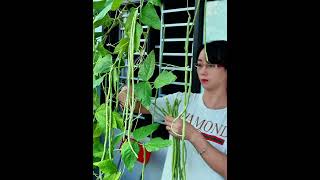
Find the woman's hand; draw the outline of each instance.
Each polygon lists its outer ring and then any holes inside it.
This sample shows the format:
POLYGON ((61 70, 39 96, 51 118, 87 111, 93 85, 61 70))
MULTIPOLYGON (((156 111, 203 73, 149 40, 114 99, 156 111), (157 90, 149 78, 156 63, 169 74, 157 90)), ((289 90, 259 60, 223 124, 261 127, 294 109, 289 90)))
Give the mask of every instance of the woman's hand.
POLYGON ((121 89, 121 90, 118 95, 118 100, 119 98, 121 108, 124 109, 126 99, 127 93, 127 86, 123 86, 121 89))
MULTIPOLYGON (((175 137, 177 137, 181 139, 182 136, 183 122, 179 117, 174 123, 173 121, 175 118, 168 116, 166 116, 165 119, 166 128, 171 135, 175 137), (172 130, 171 128, 172 125, 172 130), (176 133, 178 134, 175 134, 176 133)), ((198 133, 198 130, 188 122, 186 122, 185 125, 185 139, 189 141, 198 133)))
MULTIPOLYGON (((127 94, 128 88, 126 85, 122 87, 118 95, 118 97, 120 104, 121 109, 124 110, 127 98, 127 94)), ((136 113, 149 114, 150 114, 149 110, 142 106, 142 104, 138 101, 136 101, 134 112, 136 113)), ((130 88, 129 99, 132 94, 132 85, 130 88)), ((130 102, 128 105, 129 109, 130 107, 130 102)))

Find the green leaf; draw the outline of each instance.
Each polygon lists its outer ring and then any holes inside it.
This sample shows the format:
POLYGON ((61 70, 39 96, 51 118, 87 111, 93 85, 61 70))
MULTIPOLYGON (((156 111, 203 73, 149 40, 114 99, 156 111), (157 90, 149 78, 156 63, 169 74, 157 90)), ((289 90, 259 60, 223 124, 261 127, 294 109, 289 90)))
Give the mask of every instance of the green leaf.
POLYGON ((158 151, 159 149, 167 147, 171 145, 172 143, 172 141, 170 140, 165 140, 159 137, 155 137, 157 138, 154 138, 148 142, 144 145, 147 150, 147 151, 151 152, 154 151, 158 151))
POLYGON ((124 0, 114 0, 112 5, 111 10, 114 11, 118 9, 121 5, 123 1, 124 0))
POLYGON ((95 22, 94 25, 95 28, 100 26, 109 27, 112 23, 113 19, 107 14, 106 13, 105 17, 95 22))
POLYGON ((156 6, 161 6, 161 0, 149 0, 148 3, 150 3, 156 6))
POLYGON ((100 103, 100 98, 98 94, 96 89, 94 89, 93 92, 93 110, 95 110, 99 107, 100 103))
POLYGON ((133 132, 133 137, 134 135, 135 140, 139 141, 143 139, 155 131, 159 126, 159 124, 155 123, 145 126, 141 127, 137 129, 133 132))
MULTIPOLYGON (((103 104, 101 104, 98 108, 95 113, 95 117, 97 121, 96 129, 94 131, 94 137, 97 137, 101 135, 101 133, 105 132, 106 128, 106 114, 109 110, 106 113, 106 106, 104 102, 103 104)), ((109 116, 108 117, 109 119, 109 116)))
POLYGON ((94 53, 93 64, 97 64, 96 63, 101 57, 100 53, 97 51, 94 53))
POLYGON ((98 59, 99 59, 107 55, 107 54, 111 54, 111 52, 105 49, 102 43, 103 42, 98 41, 96 46, 97 46, 94 53, 94 63, 96 63, 98 59))
POLYGON ((121 172, 117 171, 119 172, 109 175, 105 175, 103 179, 104 180, 119 180, 121 175, 121 172))
POLYGON ((105 2, 105 0, 93 0, 93 9, 99 11, 102 9, 103 9, 105 2))
MULTIPOLYGON (((131 149, 128 141, 127 141, 122 145, 121 152, 122 158, 127 169, 131 172, 133 168, 135 163, 137 160, 137 158, 134 153, 131 149)), ((135 142, 131 142, 132 147, 136 154, 138 154, 140 149, 138 144, 135 142)))
POLYGON ((104 8, 94 19, 93 23, 95 24, 96 22, 104 18, 105 16, 111 8, 113 0, 107 0, 104 8))
POLYGON ((99 42, 97 49, 98 53, 103 57, 107 55, 107 54, 111 54, 111 52, 104 48, 104 46, 102 42, 99 42))
POLYGON ((115 48, 114 51, 115 54, 117 54, 121 52, 126 52, 128 48, 129 40, 129 38, 122 38, 115 48))
POLYGON ((155 29, 160 30, 161 26, 160 18, 159 17, 153 5, 149 3, 147 3, 147 5, 142 8, 141 18, 140 16, 140 18, 143 23, 154 28, 155 29))
POLYGON ((101 76, 99 79, 95 79, 93 83, 93 88, 94 88, 100 85, 103 80, 105 76, 101 76))
POLYGON ((99 158, 101 158, 103 153, 103 144, 101 143, 99 138, 95 138, 94 140, 93 147, 93 156, 99 158))
POLYGON ((100 137, 103 132, 104 132, 105 128, 100 122, 100 125, 98 121, 96 124, 95 122, 95 125, 93 135, 94 138, 100 137))
POLYGON ((106 123, 106 106, 104 102, 103 104, 101 104, 98 108, 95 113, 95 118, 97 119, 98 123, 97 127, 98 126, 100 126, 105 127, 106 123))
POLYGON ((135 37, 134 41, 135 45, 134 50, 135 48, 135 52, 139 51, 140 43, 140 41, 143 30, 142 26, 137 22, 136 24, 135 31, 135 37))
POLYGON ((108 15, 105 17, 107 17, 102 25, 105 27, 109 28, 112 24, 114 20, 114 18, 112 18, 108 15))
POLYGON ((115 146, 116 145, 121 141, 123 134, 124 133, 122 133, 118 134, 112 141, 113 147, 114 149, 115 146))
POLYGON ((128 16, 126 21, 125 24, 125 31, 128 37, 130 37, 130 31, 132 23, 132 20, 134 15, 137 10, 137 9, 132 7, 130 10, 129 16, 128 16))
POLYGON ((177 77, 171 72, 166 71, 162 71, 156 79, 154 83, 154 87, 157 89, 164 86, 169 84, 175 81, 177 77))
POLYGON ((124 121, 121 115, 117 112, 113 111, 112 114, 113 121, 112 124, 112 128, 117 128, 123 131, 124 131, 124 127, 123 122, 124 121))
POLYGON ((99 158, 100 160, 103 154, 103 151, 99 152, 94 152, 93 155, 94 158, 99 158))
POLYGON ((113 161, 112 161, 108 159, 106 160, 105 160, 98 162, 93 163, 94 166, 98 166, 101 171, 106 174, 113 174, 118 172, 117 169, 117 168, 113 161))
POLYGON ((100 160, 103 154, 103 151, 99 152, 94 152, 93 155, 94 158, 99 158, 100 160))
POLYGON ((115 115, 113 115, 114 113, 113 111, 112 114, 112 121, 111 128, 117 128, 117 124, 116 120, 113 116, 115 115))
POLYGON ((153 50, 152 50, 147 57, 143 62, 144 63, 140 64, 138 75, 142 80, 147 81, 151 78, 154 72, 155 66, 155 55, 153 50))
POLYGON ((118 91, 117 90, 119 79, 119 69, 118 68, 114 68, 113 71, 112 75, 113 81, 112 79, 114 91, 118 91))
POLYGON ((97 75, 99 73, 105 73, 109 72, 112 66, 112 56, 109 54, 108 53, 105 57, 99 58, 95 65, 94 70, 93 68, 94 75, 97 75))
POLYGON ((136 93, 136 97, 142 104, 146 109, 149 109, 151 102, 152 90, 151 86, 149 82, 138 82, 140 83, 136 84, 134 88, 136 93))

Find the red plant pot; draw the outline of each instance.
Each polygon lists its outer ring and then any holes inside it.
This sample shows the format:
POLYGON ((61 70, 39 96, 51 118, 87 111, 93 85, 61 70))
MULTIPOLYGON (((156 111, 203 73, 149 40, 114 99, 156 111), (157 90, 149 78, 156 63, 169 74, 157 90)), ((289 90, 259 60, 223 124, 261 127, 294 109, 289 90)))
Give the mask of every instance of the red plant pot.
MULTIPOLYGON (((146 157, 145 164, 147 164, 150 158, 151 154, 151 152, 147 151, 146 148, 145 148, 140 144, 138 142, 139 147, 138 158, 137 160, 141 163, 143 164, 144 162, 144 150, 146 154, 146 157)), ((124 141, 122 141, 120 147, 121 148, 124 141)), ((133 139, 133 141, 137 142, 136 140, 131 138, 132 141, 133 139)))
POLYGON ((139 146, 140 150, 139 148, 138 158, 137 160, 143 164, 144 162, 144 150, 146 154, 146 156, 145 164, 147 164, 150 158, 151 154, 151 152, 147 151, 140 143, 139 146))

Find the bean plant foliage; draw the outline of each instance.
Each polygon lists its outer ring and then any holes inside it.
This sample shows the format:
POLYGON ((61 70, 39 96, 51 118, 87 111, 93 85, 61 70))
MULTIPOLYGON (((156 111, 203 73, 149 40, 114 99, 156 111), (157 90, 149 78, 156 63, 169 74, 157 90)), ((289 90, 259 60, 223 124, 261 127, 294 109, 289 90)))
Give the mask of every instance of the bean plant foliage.
POLYGON ((158 89, 175 81, 176 77, 171 71, 162 71, 151 83, 150 78, 154 75, 155 67, 155 55, 154 50, 146 52, 146 45, 150 29, 160 30, 161 26, 161 22, 158 14, 156 10, 161 4, 161 0, 154 0, 135 2, 124 0, 93 0, 93 168, 93 172, 97 179, 110 180, 117 180, 121 178, 124 168, 131 172, 137 160, 140 149, 138 145, 141 145, 150 152, 166 148, 172 144, 172 140, 165 140, 159 137, 153 138, 148 138, 160 125, 155 123, 135 129, 133 123, 137 120, 134 114, 134 105, 138 100, 145 108, 150 109, 152 95, 152 89, 158 89), (132 93, 127 92, 127 98, 124 108, 119 108, 118 96, 120 89, 120 74, 124 69, 126 73, 126 83, 128 87, 132 89, 132 93), (109 42, 112 30, 124 28, 124 35, 119 41, 113 44, 109 42), (124 167, 118 167, 114 160, 117 153, 124 164, 124 167), (134 81, 134 74, 138 74, 139 81, 134 81), (138 59, 133 58, 135 53, 140 55, 138 59), (146 39, 142 46, 140 43, 142 38, 146 39), (104 30, 101 32, 95 30, 100 28, 104 30), (141 28, 144 26, 148 28, 141 28))

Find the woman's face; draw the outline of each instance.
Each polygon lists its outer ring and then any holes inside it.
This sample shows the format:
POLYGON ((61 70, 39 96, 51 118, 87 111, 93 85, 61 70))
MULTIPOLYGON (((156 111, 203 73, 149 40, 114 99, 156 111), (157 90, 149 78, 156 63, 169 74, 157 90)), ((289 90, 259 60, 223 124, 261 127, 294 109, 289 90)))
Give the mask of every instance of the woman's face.
POLYGON ((217 66, 216 64, 208 64, 206 61, 206 57, 204 49, 203 48, 199 55, 197 63, 198 64, 197 71, 199 79, 204 89, 209 90, 213 90, 218 88, 221 84, 226 83, 227 79, 227 72, 225 68, 221 66, 217 66))

